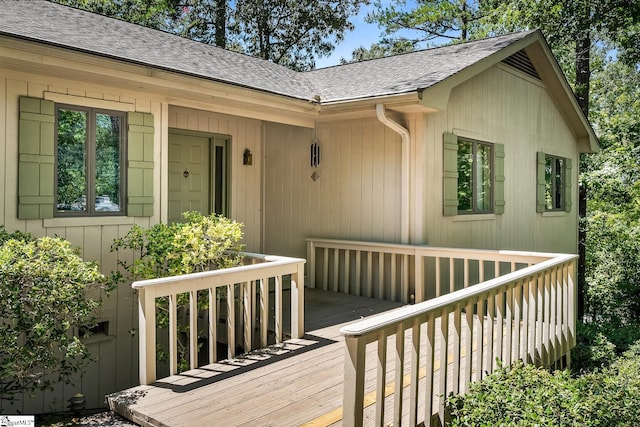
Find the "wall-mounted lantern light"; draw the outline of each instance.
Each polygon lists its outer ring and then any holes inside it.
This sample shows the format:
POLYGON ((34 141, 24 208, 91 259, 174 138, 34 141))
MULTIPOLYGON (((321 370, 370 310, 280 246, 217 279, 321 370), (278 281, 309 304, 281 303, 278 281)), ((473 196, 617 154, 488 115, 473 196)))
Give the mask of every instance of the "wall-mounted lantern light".
POLYGON ((243 157, 243 165, 252 165, 252 154, 251 152, 248 148, 244 150, 243 157))
POLYGON ((319 139, 315 136, 314 136, 311 141, 310 152, 310 165, 315 168, 319 166, 320 162, 320 152, 319 139))

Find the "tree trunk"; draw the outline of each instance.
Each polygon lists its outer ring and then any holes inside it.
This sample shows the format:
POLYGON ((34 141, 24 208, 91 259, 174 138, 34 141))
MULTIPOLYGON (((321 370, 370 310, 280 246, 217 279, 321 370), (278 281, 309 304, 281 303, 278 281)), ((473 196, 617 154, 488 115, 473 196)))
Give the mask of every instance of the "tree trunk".
POLYGON ((216 13, 215 14, 215 45, 222 48, 226 48, 226 11, 227 0, 215 0, 216 13))
POLYGON ((575 49, 576 57, 575 61, 576 71, 575 90, 578 103, 584 113, 588 118, 589 108, 589 85, 591 73, 590 68, 590 54, 591 40, 590 33, 587 31, 576 40, 576 47, 575 49))
MULTIPOLYGON (((589 109, 589 86, 591 73, 590 68, 590 54, 591 40, 589 31, 587 29, 576 41, 576 45, 575 49, 576 57, 575 62, 576 70, 575 91, 578 103, 585 116, 588 117, 589 109)), ((586 224, 587 202, 587 190, 582 182, 579 189, 579 201, 578 206, 579 212, 578 245, 578 254, 579 256, 577 278, 578 284, 577 301, 578 311, 577 315, 579 320, 583 319, 584 315, 585 300, 586 270, 586 224)))

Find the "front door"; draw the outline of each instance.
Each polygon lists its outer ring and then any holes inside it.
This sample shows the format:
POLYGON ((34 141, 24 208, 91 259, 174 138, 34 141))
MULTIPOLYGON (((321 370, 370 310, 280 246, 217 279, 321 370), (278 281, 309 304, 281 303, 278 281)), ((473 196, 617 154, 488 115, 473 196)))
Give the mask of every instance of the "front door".
POLYGON ((228 215, 228 188, 229 184, 228 151, 231 141, 231 136, 208 134, 201 134, 187 131, 169 130, 169 183, 168 223, 183 221, 182 213, 188 211, 197 211, 205 215, 213 212, 220 215, 228 215))
POLYGON ((210 138, 206 136, 198 136, 175 133, 169 133, 169 143, 168 170, 169 174, 168 183, 169 188, 168 201, 168 223, 182 222, 182 213, 188 211, 197 211, 207 216, 211 211, 211 193, 210 189, 211 181, 210 162, 210 138))

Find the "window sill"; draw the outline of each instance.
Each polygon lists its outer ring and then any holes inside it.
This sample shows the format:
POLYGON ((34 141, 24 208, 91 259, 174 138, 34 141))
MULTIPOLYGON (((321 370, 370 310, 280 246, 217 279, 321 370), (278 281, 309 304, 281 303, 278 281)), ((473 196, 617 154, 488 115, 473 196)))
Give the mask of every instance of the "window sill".
POLYGON ((543 212, 542 215, 544 217, 563 217, 567 215, 567 212, 565 211, 550 211, 546 212, 543 212))
POLYGON ((134 218, 125 216, 103 216, 101 217, 76 217, 44 219, 43 224, 44 228, 56 227, 69 227, 90 226, 113 225, 134 225, 134 218))
POLYGON ((458 215, 453 217, 453 221, 456 222, 479 221, 484 221, 495 220, 497 215, 493 214, 467 214, 465 215, 458 215))

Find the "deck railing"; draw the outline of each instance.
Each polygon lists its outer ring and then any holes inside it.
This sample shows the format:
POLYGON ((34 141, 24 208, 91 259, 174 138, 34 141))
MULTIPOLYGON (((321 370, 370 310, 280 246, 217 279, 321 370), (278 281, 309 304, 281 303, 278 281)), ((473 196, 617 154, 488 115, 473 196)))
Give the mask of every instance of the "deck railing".
MULTIPOLYGON (((375 406, 375 414, 370 413, 377 426, 386 425, 390 418, 394 425, 445 424, 445 395, 467 392, 469 382, 478 380, 497 369, 496 357, 506 366, 516 360, 548 366, 568 354, 575 343, 575 261, 578 256, 496 251, 473 251, 410 247, 397 247, 405 273, 402 284, 404 298, 410 289, 405 254, 415 257, 413 283, 418 283, 416 294, 418 300, 425 287, 419 285, 425 254, 448 259, 449 270, 446 279, 441 268, 435 268, 432 277, 441 280, 435 282, 436 290, 448 287, 451 292, 420 303, 382 314, 342 328, 346 344, 343 413, 343 426, 363 426, 365 407, 375 406), (487 262, 495 262, 495 277, 485 281, 482 270, 487 262), (366 358, 368 345, 377 349, 375 361, 370 360, 368 369, 366 358), (508 263, 510 272, 500 275, 501 263, 508 263), (479 280, 474 286, 469 278, 472 270, 479 280), (450 260, 454 257, 462 260, 460 269, 450 260), (394 410, 385 419, 386 402, 394 410), (456 285, 461 274, 463 284, 459 290, 456 285), (468 268, 476 259, 476 270, 468 268), (518 263, 527 266, 518 269, 518 263)), ((343 268, 333 278, 359 276, 343 268)), ((333 245, 343 251, 354 251, 350 242, 333 245)), ((364 253, 376 252, 376 245, 363 243, 364 253)), ((381 245, 381 252, 390 253, 392 245, 381 245)), ((371 261, 364 265, 365 272, 370 269, 371 261)), ((312 252, 319 247, 314 240, 312 252)), ((313 273, 314 267, 312 262, 309 267, 313 273)))
POLYGON ((326 290, 407 303, 420 302, 461 289, 540 262, 552 258, 554 254, 508 251, 494 251, 448 248, 309 238, 307 242, 307 262, 308 286, 326 290))
POLYGON ((177 341, 177 299, 180 294, 188 294, 189 306, 188 312, 189 336, 189 364, 191 369, 196 368, 198 363, 198 317, 201 312, 198 308, 198 292, 205 291, 208 297, 207 335, 209 363, 217 361, 217 324, 219 319, 218 306, 218 288, 226 290, 226 329, 228 357, 235 356, 235 335, 242 335, 244 351, 248 351, 258 347, 266 347, 269 323, 273 324, 276 343, 283 340, 283 277, 290 277, 290 310, 291 318, 290 333, 293 338, 301 338, 304 334, 304 259, 292 258, 255 254, 245 254, 245 266, 134 282, 131 286, 138 291, 139 303, 139 375, 141 384, 150 384, 156 380, 156 299, 168 296, 169 326, 169 371, 171 375, 177 373, 178 360, 177 341), (269 281, 275 284, 275 317, 269 315, 269 281), (253 330, 259 330, 259 338, 253 336, 253 330), (236 322, 236 307, 241 311, 236 322))

